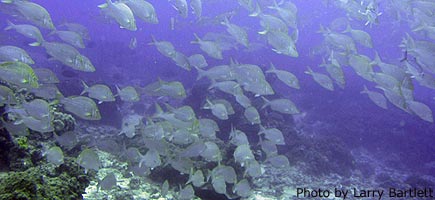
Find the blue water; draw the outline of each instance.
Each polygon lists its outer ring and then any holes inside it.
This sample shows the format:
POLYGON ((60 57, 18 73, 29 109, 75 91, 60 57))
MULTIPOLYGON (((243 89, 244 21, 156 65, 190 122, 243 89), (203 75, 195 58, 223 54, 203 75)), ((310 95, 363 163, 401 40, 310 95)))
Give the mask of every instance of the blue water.
MULTIPOLYGON (((347 152, 368 152, 372 157, 372 162, 382 163, 381 166, 401 172, 408 175, 429 176, 435 179, 435 167, 427 164, 435 161, 435 125, 403 111, 389 103, 387 111, 378 107, 365 95, 359 94, 365 84, 372 90, 375 85, 361 78, 348 66, 343 66, 346 82, 345 88, 341 89, 336 84, 333 92, 325 90, 308 75, 304 73, 309 66, 318 72, 327 73, 323 68, 318 67, 322 61, 321 55, 312 55, 312 51, 322 43, 323 37, 318 31, 321 24, 327 27, 335 18, 346 17, 346 11, 318 0, 292 0, 298 9, 297 17, 299 36, 296 46, 299 53, 299 58, 276 54, 267 43, 256 32, 261 29, 257 18, 249 17, 249 12, 238 5, 237 1, 203 0, 203 16, 210 17, 236 9, 236 14, 230 21, 248 30, 250 43, 262 43, 261 50, 246 52, 243 46, 223 52, 224 60, 217 60, 206 56, 197 45, 189 43, 195 39, 193 32, 201 36, 209 32, 226 33, 223 25, 200 25, 190 9, 188 18, 182 18, 168 1, 161 0, 149 0, 155 8, 159 24, 149 24, 137 19, 137 31, 122 30, 117 23, 103 15, 97 5, 104 3, 104 0, 88 0, 84 1, 68 0, 59 1, 33 0, 49 12, 56 26, 66 22, 78 23, 88 28, 91 41, 85 41, 87 48, 78 50, 90 59, 96 68, 96 72, 90 73, 76 71, 55 61, 49 61, 43 47, 28 47, 30 40, 13 31, 0 31, 0 45, 14 45, 25 49, 35 61, 35 66, 48 68, 54 71, 61 80, 59 87, 64 96, 77 95, 83 90, 79 80, 83 80, 90 84, 100 83, 109 85, 113 90, 115 85, 130 85, 142 87, 160 78, 166 81, 179 81, 183 83, 189 97, 189 89, 207 81, 196 81, 197 73, 194 69, 187 71, 177 66, 168 58, 159 53, 155 47, 150 44, 152 35, 159 40, 170 41, 177 50, 188 56, 197 53, 203 54, 210 66, 228 64, 231 57, 241 63, 258 65, 264 70, 268 69, 271 62, 279 69, 291 71, 299 78, 301 90, 291 89, 271 76, 267 76, 276 93, 292 100, 305 116, 298 120, 298 134, 302 137, 310 137, 320 139, 326 143, 332 140, 339 140, 347 152), (130 39, 137 38, 137 46, 134 50, 129 48, 130 39), (171 18, 175 19, 174 30, 171 29, 171 18)), ((370 27, 364 25, 365 21, 353 20, 349 21, 353 28, 363 30, 371 35, 374 48, 370 49, 358 46, 358 52, 373 59, 375 51, 379 52, 384 62, 399 65, 403 54, 399 45, 406 33, 413 33, 406 22, 394 19, 392 10, 388 9, 389 1, 380 1, 379 8, 383 13, 379 18, 379 23, 370 27)), ((120 128, 120 114, 115 108, 121 101, 105 103, 99 106, 103 119, 99 122, 86 122, 94 125, 107 124, 120 128)), ((415 100, 426 104, 435 112, 435 91, 424 87, 414 81, 415 91, 415 100)), ((7 27, 7 20, 18 23, 29 23, 0 11, 0 27, 7 27)), ((59 41, 56 36, 49 36, 50 30, 39 28, 47 41, 59 41)), ((143 97, 137 105, 152 105, 156 98, 143 97)), ((283 152, 293 152, 295 147, 290 145, 279 148, 283 152)), ((357 154, 352 154, 354 160, 362 160, 357 154)), ((224 126, 228 128, 232 122, 225 122, 224 126)), ((354 166, 353 170, 365 168, 360 166, 354 166)), ((252 140, 257 140, 254 133, 252 140)), ((298 162, 290 159, 293 164, 298 162)))

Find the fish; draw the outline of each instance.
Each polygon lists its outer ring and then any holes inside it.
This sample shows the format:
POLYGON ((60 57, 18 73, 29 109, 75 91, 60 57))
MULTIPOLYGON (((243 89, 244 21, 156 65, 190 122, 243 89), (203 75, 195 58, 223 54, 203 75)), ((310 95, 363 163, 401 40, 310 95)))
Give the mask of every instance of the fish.
POLYGON ((169 58, 174 58, 176 55, 176 51, 174 46, 168 41, 160 41, 156 40, 154 36, 150 36, 152 37, 152 42, 148 44, 156 46, 157 50, 163 55, 169 58))
POLYGON ((0 64, 0 80, 2 80, 14 85, 16 85, 23 88, 37 88, 39 87, 38 78, 35 73, 33 69, 28 65, 24 63, 20 62, 3 62, 1 63, 0 64))
POLYGON ((230 143, 236 146, 242 145, 245 144, 249 145, 249 142, 247 137, 245 133, 240 130, 236 129, 233 127, 231 127, 231 130, 229 138, 230 139, 230 143))
POLYGON ((78 23, 64 23, 59 26, 63 26, 70 31, 72 31, 78 33, 83 39, 90 40, 89 32, 87 28, 83 25, 78 23))
POLYGON ((196 44, 200 45, 200 49, 206 53, 209 56, 213 58, 221 60, 222 59, 223 59, 221 47, 220 49, 219 45, 215 42, 201 39, 195 32, 194 35, 196 39, 196 40, 191 42, 192 44, 196 44))
POLYGON ((73 47, 67 44, 54 42, 43 42, 42 45, 46 50, 47 54, 49 54, 52 58, 53 59, 59 61, 63 64, 76 70, 87 72, 94 72, 95 68, 89 59, 85 56, 81 55, 79 51, 73 47))
POLYGON ((139 162, 139 167, 141 167, 143 165, 151 169, 152 170, 156 167, 160 166, 162 164, 161 159, 159 153, 155 150, 150 148, 144 156, 141 156, 141 158, 139 162))
POLYGON ((244 115, 247 120, 251 123, 251 125, 257 124, 261 124, 261 121, 260 116, 256 108, 252 106, 251 106, 247 108, 246 108, 244 112, 244 115))
POLYGON ((355 54, 357 53, 357 50, 356 45, 352 37, 349 36, 344 34, 334 32, 326 28, 321 25, 320 29, 318 32, 322 33, 324 37, 324 42, 327 46, 335 51, 341 52, 345 52, 355 54))
POLYGON ((188 184, 190 185, 188 185, 179 191, 178 196, 180 200, 190 200, 195 198, 195 195, 192 185, 188 184))
POLYGON ((47 100, 56 100, 64 97, 63 96, 63 95, 59 90, 55 84, 39 84, 39 87, 37 88, 31 88, 30 91, 33 94, 37 97, 43 98, 47 100))
POLYGON ((246 31, 242 28, 236 25, 229 22, 228 18, 225 17, 223 23, 222 21, 222 25, 226 26, 228 28, 226 29, 229 34, 234 37, 235 40, 240 44, 246 47, 250 46, 249 45, 248 35, 246 31))
POLYGON ((207 182, 203 181, 205 180, 202 170, 196 170, 193 174, 193 169, 192 167, 189 179, 186 183, 187 184, 192 183, 192 185, 196 187, 200 187, 204 185, 207 182))
POLYGON ((251 106, 251 102, 249 98, 245 95, 242 93, 238 94, 235 95, 236 102, 240 104, 242 107, 246 109, 247 108, 251 106))
POLYGON ((233 155, 236 163, 239 163, 242 167, 251 160, 255 160, 255 158, 248 144, 244 144, 237 146, 237 147, 234 152, 233 155))
POLYGON ((188 106, 182 106, 178 108, 174 108, 168 104, 166 104, 166 106, 170 112, 174 114, 174 117, 180 120, 187 122, 192 122, 196 120, 197 120, 195 113, 195 112, 192 107, 188 106))
POLYGON ((51 115, 51 111, 49 103, 45 100, 41 99, 35 99, 28 102, 23 102, 22 105, 28 115, 37 119, 47 121, 51 121, 53 116, 51 115))
POLYGON ((124 134, 129 138, 133 138, 136 134, 138 127, 139 129, 142 124, 142 121, 143 117, 139 115, 135 114, 131 114, 131 115, 124 116, 122 120, 121 133, 120 131, 119 135, 124 134))
POLYGON ((192 13, 197 17, 195 18, 200 19, 202 16, 202 0, 191 0, 190 2, 190 6, 192 10, 192 13))
POLYGON ((117 185, 117 179, 114 173, 112 172, 110 173, 108 173, 102 180, 98 182, 98 185, 99 189, 106 190, 110 190, 117 185))
POLYGON ((213 180, 213 177, 223 177, 224 181, 227 183, 232 184, 236 183, 237 179, 237 175, 233 167, 221 164, 217 166, 211 171, 211 176, 213 180))
POLYGON ((91 98, 98 100, 98 104, 100 104, 103 102, 111 102, 115 101, 115 99, 111 90, 107 85, 101 84, 96 84, 89 87, 83 80, 82 83, 84 87, 84 88, 80 95, 87 93, 87 95, 91 98))
POLYGON ((61 148, 57 146, 53 146, 43 153, 44 156, 46 157, 47 161, 48 162, 58 166, 64 163, 64 156, 63 152, 61 148))
POLYGON ((68 132, 60 133, 54 133, 55 140, 57 144, 58 144, 62 147, 67 149, 70 150, 76 146, 79 141, 78 142, 77 134, 73 131, 66 131, 68 132), (58 135, 59 134, 61 135, 58 135))
POLYGON ((247 161, 245 170, 244 175, 244 176, 248 175, 254 178, 258 177, 264 173, 264 170, 256 160, 250 160, 248 161, 247 161))
POLYGON ((96 170, 100 170, 98 169, 102 166, 101 165, 100 159, 98 155, 94 150, 90 149, 84 149, 78 156, 76 160, 77 164, 85 169, 85 173, 87 173, 89 169, 96 170))
POLYGON ((176 63, 175 64, 178 66, 188 71, 192 70, 191 69, 191 65, 188 59, 189 58, 182 53, 177 51, 176 52, 174 56, 173 58, 172 56, 172 60, 176 63))
POLYGON ((0 85, 0 106, 8 105, 12 104, 16 104, 17 103, 17 99, 14 94, 14 93, 10 88, 3 85, 0 85))
POLYGON ((34 68, 34 71, 36 75, 38 78, 38 82, 42 84, 55 84, 60 83, 60 82, 55 73, 49 69, 47 68, 34 68))
POLYGON ((351 54, 350 56, 349 54, 349 64, 355 71, 358 75, 365 79, 369 81, 373 81, 372 73, 373 74, 374 73, 373 66, 375 63, 371 61, 372 60, 368 57, 364 55, 355 54, 351 54))
POLYGON ((52 21, 51 17, 49 13, 45 8, 38 4, 33 2, 28 1, 16 0, 2 0, 3 3, 11 4, 15 6, 16 10, 26 19, 30 21, 36 25, 50 30, 54 30, 56 29, 52 21))
POLYGON ((426 104, 417 101, 409 100, 405 102, 409 108, 412 112, 423 120, 428 122, 433 123, 434 121, 432 111, 426 104))
POLYGON ((246 197, 245 198, 249 197, 251 193, 251 189, 249 181, 247 179, 243 179, 238 182, 238 183, 234 185, 233 190, 233 192, 242 197, 246 197))
POLYGON ((209 87, 208 89, 210 90, 215 88, 219 90, 228 94, 234 95, 243 94, 243 91, 241 87, 237 82, 233 81, 225 81, 217 82, 212 79, 212 83, 209 87))
POLYGON ((36 42, 29 43, 29 46, 40 46, 44 39, 39 29, 33 25, 23 24, 16 25, 9 21, 7 21, 8 25, 4 30, 9 30, 13 29, 24 36, 28 38, 36 40, 34 41, 36 42))
POLYGON ((202 157, 206 160, 210 162, 219 162, 222 160, 222 156, 220 150, 220 148, 213 142, 205 142, 204 145, 205 145, 205 149, 200 153, 201 157, 202 157))
POLYGON ((293 57, 299 57, 299 54, 296 48, 295 39, 297 38, 296 36, 297 31, 294 31, 292 36, 290 36, 286 33, 279 31, 268 31, 264 33, 266 35, 268 43, 272 46, 272 50, 277 53, 280 54, 287 55, 293 57))
POLYGON ((87 97, 81 96, 71 96, 60 99, 60 103, 62 103, 65 110, 68 112, 72 113, 82 119, 87 120, 100 120, 101 116, 99 110, 97 106, 93 100, 87 97))
POLYGON ((283 70, 277 70, 273 63, 271 63, 271 68, 264 73, 272 73, 276 75, 278 79, 290 87, 297 89, 300 89, 299 81, 295 75, 290 72, 283 70))
POLYGON ((0 46, 0 60, 1 62, 8 61, 16 62, 17 61, 30 65, 35 63, 34 61, 25 50, 15 46, 6 45, 4 46, 0 46))
POLYGON ((219 128, 216 122, 210 119, 204 118, 200 119, 199 120, 199 127, 202 138, 203 137, 211 139, 215 139, 216 137, 216 132, 219 131, 219 128))
POLYGON ((140 99, 139 95, 134 87, 130 86, 125 87, 121 89, 117 86, 116 87, 117 92, 117 96, 119 96, 122 101, 129 102, 138 102, 140 99))
POLYGON ((106 0, 106 3, 97 6, 105 13, 105 14, 116 20, 116 21, 120 26, 120 28, 123 28, 131 31, 135 31, 138 29, 137 28, 133 12, 132 11, 125 3, 119 1, 114 3, 110 0, 106 0))
POLYGON ((259 7, 258 8, 258 9, 253 13, 248 16, 255 17, 261 18, 260 19, 260 26, 265 29, 262 31, 257 32, 258 34, 263 35, 267 33, 267 32, 271 32, 275 31, 287 33, 288 32, 288 28, 285 22, 279 18, 272 15, 266 14, 263 13, 259 7))
POLYGON ((372 91, 369 91, 367 87, 364 84, 364 87, 362 91, 359 93, 363 94, 367 94, 371 101, 377 105, 378 106, 384 109, 388 109, 387 104, 387 99, 380 93, 372 91))
POLYGON ((55 34, 63 41, 75 47, 80 48, 85 48, 85 44, 84 43, 81 35, 73 31, 64 31, 56 30, 49 34, 55 34))
POLYGON ((261 147, 261 149, 266 155, 268 157, 279 154, 278 153, 278 151, 276 142, 269 140, 265 140, 261 139, 260 143, 261 147))
POLYGON ((136 37, 134 37, 130 39, 130 42, 128 47, 130 47, 128 48, 132 50, 136 49, 137 45, 137 41, 136 37))
POLYGON ((122 2, 124 3, 130 8, 134 15, 135 16, 144 21, 147 23, 154 24, 158 24, 159 22, 154 6, 150 3, 144 0, 126 0, 122 2))
POLYGON ((279 99, 269 100, 266 98, 262 96, 262 98, 265 102, 261 109, 263 109, 269 106, 272 110, 285 114, 291 114, 291 115, 300 113, 299 109, 296 106, 291 100, 287 99, 279 99))
POLYGON ((203 55, 199 54, 195 54, 190 56, 189 55, 188 60, 189 62, 192 67, 199 68, 201 69, 207 67, 208 65, 207 61, 206 60, 203 55))
POLYGON ((290 166, 288 165, 290 165, 287 157, 283 155, 275 155, 277 156, 273 156, 266 159, 266 162, 268 162, 274 167, 281 168, 285 168, 290 166))
POLYGON ((188 5, 186 0, 168 0, 169 2, 176 11, 178 11, 178 12, 181 17, 186 18, 188 17, 188 5))
POLYGON ((148 95, 161 97, 162 96, 167 96, 175 98, 182 99, 186 97, 186 93, 184 87, 182 83, 177 81, 168 82, 164 81, 159 78, 158 77, 158 81, 150 84, 140 89, 142 90, 138 93, 144 93, 148 95))
POLYGON ((199 80, 203 78, 204 77, 206 77, 211 80, 220 81, 228 81, 235 80, 236 78, 234 73, 230 67, 231 66, 225 65, 220 65, 207 69, 209 70, 204 70, 197 68, 198 76, 197 75, 197 80, 199 80))
POLYGON ((311 75, 313 77, 314 81, 318 83, 321 86, 326 89, 330 91, 332 91, 334 90, 334 86, 332 80, 326 75, 320 73, 314 72, 309 66, 308 69, 305 73, 311 75))
POLYGON ((213 115, 219 119, 222 120, 226 120, 230 117, 228 117, 228 113, 227 109, 225 105, 221 103, 217 103, 215 104, 210 101, 207 98, 206 103, 203 107, 203 109, 209 109, 211 110, 213 115))
POLYGON ((352 37, 354 40, 355 41, 365 47, 369 48, 373 48, 373 43, 370 34, 367 33, 367 32, 360 30, 352 29, 352 28, 349 23, 343 32, 344 33, 350 33, 352 37))
POLYGON ((297 17, 297 8, 294 4, 289 1, 285 2, 281 7, 276 1, 277 0, 273 0, 273 4, 274 3, 272 6, 268 6, 268 8, 275 10, 279 13, 278 14, 283 21, 287 23, 286 24, 292 28, 297 29, 297 21, 296 23, 297 17))
POLYGON ((344 88, 346 83, 344 73, 342 68, 340 64, 336 58, 334 58, 334 51, 331 51, 331 53, 328 59, 329 62, 327 63, 323 58, 323 61, 321 65, 318 66, 323 67, 327 68, 326 69, 326 70, 331 77, 339 87, 344 88))
POLYGON ((213 177, 211 182, 212 184, 212 186, 215 192, 219 194, 226 194, 226 185, 225 180, 223 176, 215 176, 217 177, 213 177))
POLYGON ((279 129, 275 128, 266 128, 261 125, 260 126, 260 130, 258 134, 261 135, 263 135, 265 139, 272 142, 277 145, 285 145, 285 142, 284 137, 282 133, 279 129))
POLYGON ((23 124, 28 128, 34 131, 35 131, 42 133, 54 132, 54 127, 53 123, 49 120, 45 119, 38 119, 34 117, 30 116, 22 116, 20 120, 14 123, 21 124, 23 124))

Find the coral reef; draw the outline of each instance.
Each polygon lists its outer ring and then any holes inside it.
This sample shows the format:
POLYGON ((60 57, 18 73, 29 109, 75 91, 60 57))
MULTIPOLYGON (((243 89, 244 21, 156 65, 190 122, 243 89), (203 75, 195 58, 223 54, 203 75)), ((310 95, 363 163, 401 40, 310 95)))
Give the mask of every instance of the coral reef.
POLYGON ((24 171, 3 173, 0 179, 0 192, 1 190, 0 199, 15 199, 20 200, 41 199, 81 199, 86 187, 89 182, 89 177, 81 172, 78 167, 72 159, 67 159, 65 163, 58 168, 55 168, 49 164, 39 165, 28 169, 24 171))

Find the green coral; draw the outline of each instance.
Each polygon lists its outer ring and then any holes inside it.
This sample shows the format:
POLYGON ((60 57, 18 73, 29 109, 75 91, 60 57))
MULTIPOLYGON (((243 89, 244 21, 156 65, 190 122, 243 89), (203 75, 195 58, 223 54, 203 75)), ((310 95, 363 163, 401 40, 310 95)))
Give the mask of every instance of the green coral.
MULTIPOLYGON (((13 199, 21 200, 34 199, 39 199, 43 200, 48 199, 52 200, 53 199, 82 199, 82 193, 84 193, 86 187, 89 183, 89 179, 84 175, 75 176, 75 172, 79 168, 73 167, 73 163, 69 168, 67 164, 62 167, 66 167, 70 169, 66 170, 61 168, 56 169, 54 174, 53 170, 46 166, 33 167, 21 172, 10 172, 1 176, 0 185, 0 200, 13 199)), ((68 162, 72 163, 72 159, 68 162)))
POLYGON ((26 136, 22 136, 17 138, 16 137, 16 142, 19 147, 20 148, 26 150, 29 148, 28 138, 26 136))

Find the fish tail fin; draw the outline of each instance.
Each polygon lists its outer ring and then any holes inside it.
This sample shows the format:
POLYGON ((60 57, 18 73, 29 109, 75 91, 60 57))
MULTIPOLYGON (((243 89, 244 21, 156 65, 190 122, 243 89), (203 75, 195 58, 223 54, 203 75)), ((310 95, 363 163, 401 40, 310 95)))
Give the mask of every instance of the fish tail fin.
POLYGON ((154 35, 151 35, 152 41, 153 42, 148 43, 148 45, 152 45, 156 44, 157 41, 154 35))
POLYGON ((428 25, 424 22, 423 22, 416 27, 417 28, 412 29, 413 32, 417 32, 428 28, 428 25))
POLYGON ((255 6, 254 11, 250 14, 248 15, 252 17, 257 17, 262 15, 262 11, 260 5, 259 6, 258 1, 255 6))
POLYGON ((274 73, 272 72, 276 71, 276 67, 275 66, 271 61, 270 63, 270 67, 267 71, 266 69, 266 73, 274 73))
POLYGON ((257 33, 261 35, 265 35, 269 32, 268 29, 265 29, 265 30, 257 32, 257 33))
POLYGON ((312 75, 313 71, 308 65, 307 67, 307 71, 303 72, 306 74, 312 75))
POLYGON ((317 32, 317 33, 328 34, 331 32, 328 28, 324 27, 321 23, 320 26, 320 27, 318 31, 317 32))
POLYGON ((376 63, 378 65, 381 63, 383 63, 380 57, 378 52, 376 51, 375 50, 375 54, 374 63, 376 63))
POLYGON ((299 30, 297 29, 295 29, 292 33, 290 37, 291 37, 292 40, 296 43, 299 37, 299 30))
MULTIPOLYGON (((259 126, 260 128, 260 132, 259 130, 258 135, 264 134, 264 133, 266 129, 263 125, 260 124, 259 126)), ((261 137, 260 136, 261 142, 260 140, 261 144, 263 142, 261 137)))
POLYGON ((108 7, 108 6, 112 4, 111 0, 106 0, 106 3, 98 5, 99 8, 104 9, 108 7))
POLYGON ((117 91, 117 94, 113 97, 120 96, 121 90, 118 85, 115 85, 115 87, 117 91))
POLYGON ((318 67, 326 67, 327 65, 326 60, 323 56, 322 59, 322 63, 318 65, 320 66, 318 67))
POLYGON ((352 29, 349 23, 348 23, 346 27, 346 29, 341 33, 349 33, 353 30, 352 29))
POLYGON ((37 46, 41 46, 41 42, 34 42, 27 44, 30 46, 36 47, 37 46))
POLYGON ((215 86, 216 88, 216 84, 217 82, 213 79, 211 79, 211 83, 212 82, 210 86, 209 85, 208 90, 210 90, 214 88, 215 86))
POLYGON ((222 25, 227 26, 230 24, 228 17, 225 16, 222 22, 221 23, 222 25))
POLYGON ((57 34, 57 30, 54 30, 49 33, 47 34, 50 36, 56 34, 57 34))
POLYGON ((157 103, 155 103, 155 115, 154 113, 153 117, 157 117, 161 116, 164 112, 160 105, 157 103))
POLYGON ((230 57, 230 66, 235 67, 239 66, 240 65, 239 61, 235 59, 232 57, 230 57))
POLYGON ((194 170, 192 166, 190 169, 189 178, 187 182, 185 184, 187 185, 192 182, 193 178, 194 170))
POLYGON ((195 41, 191 41, 192 44, 196 44, 200 42, 201 40, 201 38, 195 33, 193 33, 195 38, 195 41))
POLYGON ((87 91, 88 93, 88 89, 89 87, 82 79, 81 81, 84 88, 80 95, 82 95, 86 93, 87 91))
POLYGON ((369 92, 367 87, 365 86, 367 85, 363 85, 363 90, 359 93, 362 94, 367 94, 369 92))
POLYGON ((16 25, 11 22, 12 21, 7 20, 7 27, 4 28, 4 30, 8 30, 13 29, 13 27, 16 25))
POLYGON ((279 9, 279 6, 277 2, 275 1, 277 0, 273 0, 273 6, 268 6, 269 9, 274 9, 275 10, 279 9))
POLYGON ((205 75, 206 77, 206 71, 202 69, 198 68, 197 67, 198 77, 197 75, 197 80, 199 80, 203 78, 205 75))
POLYGON ((260 108, 263 109, 270 105, 270 100, 269 100, 263 96, 260 97, 265 101, 265 102, 263 106, 260 108))
POLYGON ((173 112, 176 110, 176 109, 169 104, 168 103, 164 103, 165 106, 168 111, 173 112))
POLYGON ((406 43, 406 47, 408 51, 411 51, 415 49, 415 42, 413 38, 407 33, 406 34, 406 39, 404 39, 406 43))
POLYGON ((201 108, 206 109, 210 109, 213 104, 208 98, 206 98, 206 102, 205 105, 201 108))

